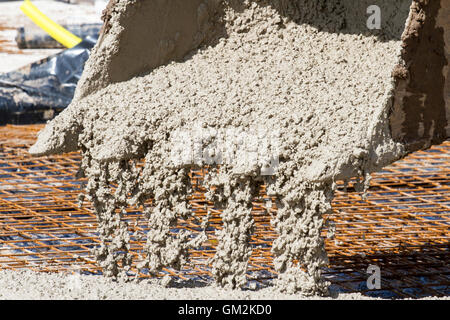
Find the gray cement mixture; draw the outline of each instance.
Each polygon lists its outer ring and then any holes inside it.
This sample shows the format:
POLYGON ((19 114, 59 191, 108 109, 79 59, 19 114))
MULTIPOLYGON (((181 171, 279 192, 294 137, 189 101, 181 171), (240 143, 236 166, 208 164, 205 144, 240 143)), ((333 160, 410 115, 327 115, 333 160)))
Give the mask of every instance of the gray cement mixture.
MULTIPOLYGON (((295 294, 280 293, 273 288, 267 288, 256 290, 229 290, 210 285, 197 285, 191 282, 188 286, 182 283, 174 283, 169 287, 157 279, 135 282, 129 282, 114 281, 109 278, 92 275, 81 275, 77 273, 47 273, 24 270, 20 271, 0 270, 0 300, 64 300, 68 299, 91 300, 211 300, 296 300, 311 299, 315 300, 324 299, 351 300, 382 300, 378 298, 373 298, 357 293, 332 293, 327 297, 316 296, 306 297, 299 293, 295 294)), ((421 300, 449 300, 450 297, 428 297, 421 300)))
MULTIPOLYGON (((149 227, 144 260, 139 267, 156 274, 166 267, 178 269, 189 263, 189 248, 198 247, 207 239, 205 233, 191 234, 187 232, 169 233, 179 220, 194 216, 187 200, 192 191, 188 174, 190 169, 210 163, 174 161, 174 133, 181 128, 193 135, 201 135, 201 147, 210 151, 210 158, 218 156, 220 131, 278 133, 277 149, 269 143, 268 150, 276 150, 279 164, 274 175, 260 174, 270 166, 270 157, 260 157, 255 161, 243 161, 238 150, 242 140, 227 137, 229 160, 213 166, 205 180, 208 198, 222 211, 223 228, 218 233, 217 253, 211 262, 213 275, 219 285, 227 289, 240 288, 246 284, 247 263, 252 251, 249 241, 254 223, 251 216, 252 202, 260 185, 266 183, 268 195, 276 198, 277 213, 272 220, 279 237, 273 244, 274 266, 279 275, 276 287, 283 292, 308 296, 328 294, 328 283, 322 279, 320 270, 328 263, 321 233, 324 215, 330 211, 335 181, 356 176, 362 177, 361 188, 368 174, 404 155, 403 147, 391 139, 387 120, 394 89, 392 71, 401 61, 401 36, 408 18, 410 0, 380 0, 375 2, 383 9, 384 26, 381 30, 372 33, 365 28, 366 9, 372 2, 347 0, 247 1, 195 1, 199 31, 191 44, 195 49, 180 59, 169 61, 145 74, 123 81, 105 85, 105 77, 93 76, 103 65, 102 55, 120 51, 111 35, 127 28, 126 15, 121 15, 133 1, 119 0, 109 23, 110 31, 102 41, 108 44, 106 54, 98 47, 88 63, 73 103, 42 130, 30 152, 35 155, 45 155, 81 149, 83 156, 80 173, 89 179, 86 187, 88 199, 93 202, 98 216, 101 246, 94 252, 106 275, 125 279, 131 265, 130 238, 126 223, 121 219, 123 210, 132 204, 143 208, 149 227), (138 168, 137 161, 143 157, 146 165, 138 168), (151 207, 145 202, 153 198, 151 207)), ((157 49, 161 62, 180 53, 176 39, 169 39, 157 49)), ((246 146, 257 153, 260 140, 246 146)), ((206 228, 208 221, 198 221, 206 228)))
MULTIPOLYGON (((41 300, 61 300, 70 299, 93 300, 137 300, 230 300, 292 300, 305 299, 299 294, 281 294, 269 288, 254 291, 246 290, 228 290, 215 286, 187 286, 175 283, 170 287, 165 286, 158 280, 152 280, 137 282, 122 282, 113 281, 109 278, 91 275, 81 275, 77 273, 72 274, 35 272, 27 270, 18 271, 0 270, 0 300, 12 299, 41 300)), ((336 294, 328 298, 347 300, 374 299, 357 293, 350 294, 336 294)), ((314 296, 309 299, 325 299, 324 297, 314 296)))

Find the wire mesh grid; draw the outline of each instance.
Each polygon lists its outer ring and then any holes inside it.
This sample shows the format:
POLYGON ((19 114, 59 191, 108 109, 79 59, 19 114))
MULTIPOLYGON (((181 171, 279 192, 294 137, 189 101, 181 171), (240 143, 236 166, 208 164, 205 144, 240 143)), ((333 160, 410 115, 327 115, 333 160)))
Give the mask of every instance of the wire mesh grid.
MULTIPOLYGON (((361 292, 366 295, 390 298, 400 298, 450 295, 449 239, 450 209, 450 140, 428 150, 417 152, 373 175, 366 201, 355 191, 352 181, 345 190, 343 183, 339 183, 333 204, 333 213, 325 218, 335 227, 335 237, 325 240, 330 262, 328 267, 324 269, 324 277, 330 281, 332 289, 339 292, 361 292), (366 283, 369 276, 367 269, 369 265, 377 265, 381 271, 381 289, 368 289, 366 283)), ((15 269, 26 268, 44 272, 84 272, 100 274, 101 270, 95 262, 90 250, 100 244, 96 232, 96 217, 87 201, 79 209, 77 197, 83 188, 83 180, 76 178, 80 156, 77 152, 58 156, 32 158, 27 151, 41 126, 0 126, 0 269, 15 269)), ((211 224, 208 230, 208 240, 199 248, 190 251, 192 263, 180 271, 165 269, 163 273, 176 277, 181 280, 211 281, 210 268, 208 261, 215 253, 216 240, 214 230, 221 228, 220 211, 214 209, 211 203, 206 202, 201 184, 205 169, 191 172, 195 193, 191 196, 191 204, 196 216, 206 215, 208 210, 212 213, 211 224)), ((271 244, 277 236, 270 223, 271 215, 276 214, 276 208, 266 208, 268 198, 262 186, 260 197, 254 201, 253 215, 255 222, 255 231, 252 238, 253 253, 250 259, 248 277, 260 286, 267 285, 276 275, 272 263, 271 244)), ((135 263, 140 261, 147 227, 140 210, 131 207, 123 218, 129 223, 131 238, 131 249, 135 263)), ((198 233, 200 228, 194 221, 180 221, 179 227, 198 233)), ((138 276, 149 277, 145 272, 140 272, 138 276)), ((330 230, 324 229, 324 238, 330 230)))

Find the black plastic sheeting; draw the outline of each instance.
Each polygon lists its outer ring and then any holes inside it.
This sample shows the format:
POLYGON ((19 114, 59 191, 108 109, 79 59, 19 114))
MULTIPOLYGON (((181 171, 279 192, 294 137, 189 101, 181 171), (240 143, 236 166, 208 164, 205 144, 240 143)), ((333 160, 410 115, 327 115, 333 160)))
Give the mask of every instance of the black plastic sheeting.
POLYGON ((4 74, 0 74, 0 125, 9 124, 27 124, 44 122, 52 118, 70 104, 72 100, 78 80, 80 79, 85 63, 89 56, 90 51, 98 39, 91 37, 86 37, 81 43, 72 48, 29 65, 18 70, 4 74))
MULTIPOLYGON (((20 49, 29 49, 52 48, 64 48, 64 46, 51 37, 48 33, 36 26, 32 25, 18 28, 16 38, 15 38, 17 45, 20 49)), ((102 27, 102 23, 92 23, 90 24, 62 25, 63 28, 67 30, 71 33, 83 39, 87 37, 98 38, 100 31, 102 27)))

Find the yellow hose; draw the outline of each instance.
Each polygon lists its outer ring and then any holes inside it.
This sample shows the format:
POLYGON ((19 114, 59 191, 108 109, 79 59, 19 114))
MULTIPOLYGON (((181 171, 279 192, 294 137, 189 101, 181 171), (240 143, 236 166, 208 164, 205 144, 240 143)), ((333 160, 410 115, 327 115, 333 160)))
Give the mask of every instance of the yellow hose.
POLYGON ((63 45, 68 48, 72 48, 78 44, 83 40, 76 36, 58 24, 53 21, 44 14, 29 0, 25 0, 20 9, 37 25, 49 34, 50 36, 63 45))

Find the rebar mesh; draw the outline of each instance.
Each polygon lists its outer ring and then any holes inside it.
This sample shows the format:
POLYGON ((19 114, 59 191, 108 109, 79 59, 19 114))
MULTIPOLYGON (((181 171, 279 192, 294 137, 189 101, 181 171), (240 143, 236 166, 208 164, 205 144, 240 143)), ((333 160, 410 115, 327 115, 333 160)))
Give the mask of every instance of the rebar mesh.
MULTIPOLYGON (((352 181, 345 191, 343 183, 339 183, 333 205, 333 214, 325 218, 336 228, 334 238, 325 240, 330 260, 329 266, 324 269, 324 275, 332 284, 332 289, 341 292, 361 292, 367 295, 393 298, 450 295, 449 241, 450 237, 450 140, 429 150, 417 152, 373 175, 366 201, 355 191, 352 181), (382 281, 380 290, 369 290, 366 285, 368 265, 378 265, 381 270, 382 281)), ((78 194, 82 191, 83 180, 76 178, 80 156, 77 152, 58 156, 32 158, 27 151, 41 126, 10 126, 0 127, 0 269, 12 269, 27 268, 44 272, 78 272, 101 273, 90 251, 100 243, 96 233, 96 218, 89 203, 85 202, 82 208, 78 207, 78 194)), ((260 196, 254 203, 255 232, 252 238, 253 252, 249 265, 248 278, 263 287, 276 276, 272 265, 271 244, 277 236, 270 223, 271 215, 275 214, 276 208, 266 209, 267 198, 262 187, 260 196)), ((165 268, 164 273, 185 280, 211 281, 208 259, 214 255, 216 242, 214 231, 220 227, 220 212, 205 201, 201 181, 205 171, 191 172, 195 192, 192 197, 191 204, 196 215, 203 216, 209 209, 212 214, 211 224, 208 230, 209 240, 196 250, 191 250, 192 264, 178 272, 165 268)), ((139 262, 147 227, 140 211, 131 207, 124 218, 129 224, 131 239, 131 249, 135 262, 139 262)), ((198 232, 201 228, 193 221, 181 221, 179 227, 198 232)), ((144 271, 138 276, 149 277, 144 271)), ((329 230, 324 230, 325 237, 329 230)))

